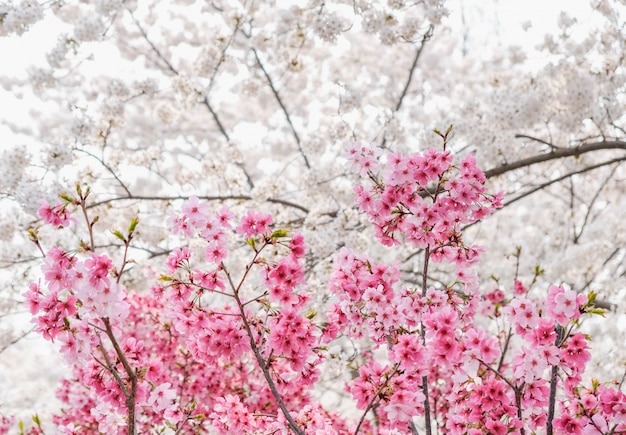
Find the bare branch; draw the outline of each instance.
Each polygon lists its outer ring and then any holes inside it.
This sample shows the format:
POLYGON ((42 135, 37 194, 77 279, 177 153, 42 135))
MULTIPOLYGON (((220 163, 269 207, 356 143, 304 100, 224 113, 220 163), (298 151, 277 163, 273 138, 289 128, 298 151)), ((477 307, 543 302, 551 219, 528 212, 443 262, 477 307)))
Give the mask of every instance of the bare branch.
POLYGON ((127 9, 132 19, 142 35, 144 39, 150 46, 152 50, 161 61, 166 65, 167 69, 175 75, 180 75, 176 69, 154 44, 148 37, 147 32, 143 28, 139 22, 134 16, 131 10, 127 9))
POLYGON ((514 170, 544 162, 563 158, 579 156, 594 151, 614 149, 621 149, 626 150, 626 142, 618 140, 612 141, 605 141, 589 143, 574 147, 554 149, 551 152, 537 155, 510 163, 507 163, 495 168, 485 171, 485 176, 489 178, 501 175, 514 170))
POLYGON ((574 232, 574 244, 578 243, 589 221, 590 216, 594 205, 600 194, 609 181, 614 175, 619 165, 615 165, 612 169, 610 173, 606 178, 600 185, 589 204, 587 206, 587 210, 584 217, 583 222, 579 230, 574 232))
MULTIPOLYGON (((426 42, 432 37, 433 31, 433 26, 431 25, 423 36, 420 44, 416 51, 414 59, 409 71, 409 74, 406 82, 399 99, 395 107, 394 112, 398 112, 401 107, 410 87, 414 73, 418 63, 418 61, 424 48, 426 42)), ((386 140, 386 136, 384 136, 381 144, 381 148, 385 148, 386 140)))
MULTIPOLYGON (((229 136, 219 118, 217 114, 213 108, 210 103, 207 95, 205 95, 202 100, 202 104, 206 106, 214 120, 220 131, 228 143, 228 144, 232 146, 232 144, 229 136)), ((250 176, 244 166, 241 162, 234 163, 243 171, 246 178, 248 184, 251 189, 255 186, 250 176)))
POLYGON ((26 331, 25 331, 16 337, 12 338, 9 342, 0 347, 0 354, 2 353, 11 346, 15 344, 25 337, 36 328, 32 327, 32 328, 26 331))
MULTIPOLYGON (((134 200, 153 201, 163 201, 188 200, 190 196, 141 196, 129 195, 131 196, 109 198, 109 199, 92 203, 86 208, 91 208, 114 202, 134 200)), ((254 199, 251 196, 245 195, 217 196, 208 196, 198 196, 198 199, 209 201, 218 201, 237 200, 250 201, 254 199)), ((267 198, 266 201, 272 203, 284 205, 291 208, 295 208, 307 214, 309 213, 309 209, 293 202, 275 198, 267 198)))
POLYGON ((301 141, 295 129, 288 111, 285 106, 269 74, 262 63, 260 58, 256 49, 252 48, 252 52, 254 55, 257 63, 264 75, 269 85, 271 90, 283 112, 292 132, 297 144, 299 151, 302 156, 306 166, 309 170, 311 167, 309 161, 301 146, 301 141))
MULTIPOLYGON (((86 150, 79 148, 75 148, 76 151, 84 153, 97 160, 114 178, 118 182, 121 187, 126 193, 127 195, 131 195, 130 191, 123 181, 119 177, 115 171, 105 162, 103 158, 101 158, 86 150)), ((102 135, 103 139, 104 139, 105 145, 108 137, 108 132, 102 135)))
POLYGON ((406 96, 411 84, 414 73, 419 59, 424 48, 426 42, 432 37, 433 33, 433 27, 431 24, 428 29, 424 34, 421 40, 419 47, 417 48, 413 62, 409 71, 409 75, 399 99, 396 105, 395 110, 396 112, 401 108, 403 101, 406 96))
POLYGON ((139 22, 135 17, 130 9, 127 9, 133 21, 139 30, 142 35, 144 39, 150 46, 152 50, 156 55, 162 61, 173 74, 178 76, 179 74, 176 69, 154 44, 148 37, 147 32, 143 28, 139 22))
POLYGON ((524 138, 528 139, 544 144, 548 146, 552 149, 561 149, 561 148, 551 143, 535 137, 523 134, 517 134, 516 133, 515 138, 524 138))
POLYGON ((567 179, 573 176, 597 169, 602 167, 621 162, 626 161, 626 157, 621 157, 586 167, 580 170, 571 172, 564 175, 560 177, 553 179, 541 184, 538 186, 504 203, 503 208, 526 197, 551 185, 567 179))

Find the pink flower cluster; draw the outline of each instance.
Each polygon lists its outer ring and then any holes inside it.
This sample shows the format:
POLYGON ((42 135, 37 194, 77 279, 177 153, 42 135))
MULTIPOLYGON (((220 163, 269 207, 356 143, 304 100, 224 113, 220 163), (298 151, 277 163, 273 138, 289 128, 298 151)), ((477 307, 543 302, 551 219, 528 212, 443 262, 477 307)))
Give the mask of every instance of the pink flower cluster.
MULTIPOLYGON (((192 249, 195 243, 173 249, 165 260, 160 281, 147 292, 126 290, 122 280, 127 251, 119 269, 110 257, 86 248, 76 252, 54 247, 44 254, 41 279, 31 284, 24 295, 38 332, 58 344, 73 373, 56 391, 65 408, 53 419, 60 434, 132 432, 145 433, 288 433, 330 435, 349 434, 415 433, 414 420, 421 417, 425 425, 450 435, 524 435, 537 432, 605 435, 626 432, 626 395, 616 386, 595 381, 587 388, 581 381, 591 354, 587 337, 575 329, 581 316, 594 312, 593 300, 561 286, 550 286, 546 299, 534 298, 521 280, 515 280, 513 295, 497 287, 482 294, 473 267, 481 248, 463 244, 461 228, 487 215, 501 204, 501 196, 486 193, 485 178, 470 155, 456 166, 449 152, 430 149, 424 153, 383 155, 382 150, 359 143, 350 146, 347 155, 351 168, 372 183, 355 189, 359 206, 368 215, 383 246, 404 243, 423 254, 424 276, 419 286, 403 284, 399 263, 389 265, 344 248, 335 254, 329 283, 329 304, 313 306, 305 275, 306 247, 303 235, 275 227, 273 216, 249 210, 235 226, 233 214, 225 206, 216 211, 196 197, 189 198, 168 220, 172 233, 200 240, 204 249, 192 249), (349 342, 354 352, 345 365, 345 392, 352 397, 359 414, 349 419, 325 408, 315 399, 331 345, 349 342), (458 269, 450 285, 430 286, 427 267, 430 260, 453 263, 458 269), (239 237, 240 245, 229 243, 231 237, 239 237)), ((56 228, 68 225, 69 211, 42 203, 41 217, 56 228)), ((128 248, 137 220, 132 221, 128 235, 116 234, 128 248)), ((0 418, 0 434, 8 431, 9 420, 0 418)), ((41 433, 37 425, 29 433, 41 433)), ((86 218, 89 232, 94 224, 86 218)))
POLYGON ((440 261, 444 259, 459 264, 470 263, 476 260, 479 252, 477 248, 464 246, 461 237, 461 226, 475 222, 485 217, 501 205, 502 193, 491 195, 486 193, 485 176, 477 167, 473 155, 468 155, 457 167, 452 164, 452 154, 448 151, 439 151, 433 148, 423 153, 415 153, 408 156, 398 153, 387 155, 387 162, 379 176, 376 172, 380 164, 371 162, 383 152, 375 147, 349 145, 347 155, 349 167, 355 172, 374 181, 370 188, 355 186, 356 201, 362 211, 366 212, 376 231, 376 235, 384 245, 400 244, 399 235, 413 248, 430 248, 432 259, 440 261))
POLYGON ((245 238, 254 253, 244 273, 238 280, 231 272, 223 261, 228 255, 227 238, 230 233, 232 214, 224 207, 216 214, 210 213, 207 205, 192 197, 183 206, 181 215, 172 215, 170 221, 174 233, 184 231, 186 237, 197 236, 206 242, 204 262, 196 260, 201 267, 195 267, 193 254, 186 248, 177 248, 168 256, 167 264, 170 274, 165 281, 166 285, 154 289, 155 293, 171 302, 167 314, 193 360, 210 367, 238 367, 241 372, 236 381, 237 390, 215 390, 214 408, 208 419, 219 433, 267 432, 272 427, 286 428, 271 392, 258 367, 261 363, 269 372, 292 412, 309 406, 308 416, 327 421, 319 407, 314 407, 306 387, 314 385, 319 376, 317 367, 323 362, 319 347, 322 337, 317 326, 304 313, 309 296, 298 289, 305 284, 302 262, 306 253, 303 236, 297 232, 290 236, 284 231, 272 229, 273 220, 270 215, 249 211, 234 230, 245 238), (244 291, 244 281, 254 279, 248 273, 254 268, 258 269, 262 291, 252 292, 244 291), (267 247, 282 250, 284 256, 269 261, 262 256, 267 247), (223 302, 219 305, 208 303, 217 293, 223 302), (243 396, 240 388, 244 388, 251 394, 243 396), (217 248, 221 249, 219 255, 214 253, 217 248), (273 413, 278 417, 268 418, 273 413))
POLYGON ((38 211, 38 216, 43 219, 45 223, 53 226, 59 228, 67 227, 73 219, 67 207, 67 204, 58 203, 52 206, 45 200, 40 200, 39 203, 41 206, 38 211))

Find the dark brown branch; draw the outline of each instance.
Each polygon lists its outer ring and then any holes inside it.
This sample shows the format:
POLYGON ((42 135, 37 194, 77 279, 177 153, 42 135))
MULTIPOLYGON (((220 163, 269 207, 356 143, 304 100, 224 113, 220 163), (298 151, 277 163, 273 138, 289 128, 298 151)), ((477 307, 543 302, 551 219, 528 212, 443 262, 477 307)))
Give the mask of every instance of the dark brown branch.
POLYGON ((619 165, 615 165, 610 173, 600 185, 589 203, 586 208, 587 208, 582 224, 579 230, 580 231, 576 231, 574 226, 574 243, 578 243, 589 221, 593 207, 595 203, 600 196, 600 194, 604 188, 605 188, 609 181, 614 175, 619 165))
POLYGON ((140 24, 138 20, 134 16, 131 10, 127 9, 132 19, 142 35, 145 40, 150 46, 158 58, 162 60, 170 71, 175 75, 179 75, 178 71, 152 42, 148 37, 147 33, 140 24))
POLYGON ((528 139, 544 144, 548 146, 552 149, 561 149, 561 148, 553 144, 542 139, 527 135, 523 134, 517 134, 516 133, 515 138, 523 138, 528 139))
POLYGON ((223 263, 221 265, 223 271, 227 278, 229 284, 232 290, 232 296, 235 300, 239 309, 239 314, 246 333, 248 336, 251 349, 263 374, 272 394, 290 427, 297 435, 305 435, 304 431, 300 428, 291 415, 278 390, 275 383, 270 374, 268 365, 255 341, 255 337, 245 311, 244 305, 240 298, 240 290, 257 259, 263 247, 258 252, 257 250, 252 261, 246 266, 245 271, 238 285, 233 282, 231 275, 223 263))
POLYGON ((396 112, 401 108, 403 101, 407 94, 409 88, 412 82, 412 79, 419 59, 424 48, 426 42, 432 37, 433 31, 433 26, 431 25, 423 36, 420 44, 416 51, 414 59, 410 69, 408 78, 405 84, 404 88, 396 105, 395 110, 396 112))
MULTIPOLYGON (((128 195, 130 195, 130 192, 128 188, 125 184, 119 177, 113 169, 104 161, 104 157, 101 158, 90 152, 86 150, 79 148, 75 148, 76 151, 84 153, 91 157, 95 159, 110 173, 128 195)), ((101 133, 101 138, 102 136, 104 142, 104 146, 106 146, 108 137, 110 133, 110 124, 105 133, 101 133)))
POLYGON ((622 157, 603 162, 590 166, 584 168, 580 170, 571 172, 566 174, 562 176, 546 182, 504 203, 504 207, 509 205, 551 185, 559 182, 569 178, 573 176, 587 172, 593 170, 616 163, 626 161, 626 157, 622 157))
POLYGON ((553 421, 555 412, 556 390, 557 383, 558 377, 558 366, 555 365, 551 367, 550 391, 549 396, 549 406, 547 418, 546 429, 546 435, 553 435, 553 421))
POLYGON ((311 167, 309 161, 307 157, 302 148, 301 141, 296 131, 288 111, 285 106, 272 80, 260 59, 256 50, 257 49, 252 48, 252 52, 259 67, 263 73, 275 98, 276 99, 284 114, 288 124, 296 141, 299 151, 302 156, 306 166, 309 170, 311 167))
POLYGON ((514 170, 544 162, 569 157, 574 157, 582 155, 586 153, 600 150, 619 149, 626 150, 626 142, 617 140, 612 141, 604 141, 585 144, 574 147, 553 149, 551 152, 537 155, 510 163, 506 163, 498 167, 485 171, 485 176, 489 178, 501 175, 514 170))
MULTIPOLYGON (((224 127, 217 114, 211 105, 209 101, 208 96, 205 95, 202 100, 202 104, 206 106, 210 113, 213 119, 221 133, 224 137, 229 145, 232 145, 230 138, 224 127)), ((255 186, 250 176, 244 166, 242 162, 234 162, 243 171, 247 181, 248 185, 251 189, 255 186)))
MULTIPOLYGON (((110 322, 108 318, 101 318, 105 325, 106 330, 105 332, 114 348, 116 355, 122 364, 130 382, 130 391, 125 394, 128 416, 128 435, 136 435, 136 428, 135 413, 136 405, 137 381, 138 379, 137 374, 130 365, 113 332, 110 322)), ((120 388, 124 389, 124 385, 122 381, 120 388)))
MULTIPOLYGON (((413 62, 410 68, 408 77, 399 99, 395 107, 394 112, 398 112, 399 111, 411 85, 413 76, 417 66, 419 59, 424 48, 426 42, 432 37, 433 31, 433 26, 431 25, 423 36, 420 44, 416 51, 413 62)), ((381 144, 381 148, 385 148, 386 140, 386 136, 384 136, 381 144)))

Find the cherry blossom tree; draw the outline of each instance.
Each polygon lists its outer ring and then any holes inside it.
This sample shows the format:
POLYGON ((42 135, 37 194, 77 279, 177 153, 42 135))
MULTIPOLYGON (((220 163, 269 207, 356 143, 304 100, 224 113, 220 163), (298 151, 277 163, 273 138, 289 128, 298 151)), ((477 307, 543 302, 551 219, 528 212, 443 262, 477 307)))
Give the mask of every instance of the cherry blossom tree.
POLYGON ((0 348, 9 349, 26 332, 10 325, 27 291, 30 313, 49 312, 34 327, 57 343, 73 370, 59 391, 62 402, 72 405, 54 421, 69 431, 76 420, 93 431, 149 421, 183 430, 260 431, 332 427, 337 431, 414 430, 474 423, 483 434, 556 426, 556 431, 575 432, 592 421, 600 433, 616 430, 608 416, 618 415, 622 389, 604 382, 623 377, 624 263, 624 55, 624 2, 594 0, 585 14, 563 12, 538 46, 509 46, 491 37, 488 45, 472 39, 471 5, 439 1, 291 1, 137 2, 105 0, 81 2, 0 2, 0 32, 16 44, 36 32, 45 34, 46 53, 23 75, 2 76, 3 98, 29 101, 30 117, 3 122, 9 145, 3 148, 3 265, 7 284, 2 296, 6 333, 0 348), (395 189, 410 178, 421 183, 421 195, 445 199, 475 194, 462 183, 456 186, 435 182, 449 168, 416 174, 423 162, 407 157, 419 151, 428 160, 448 165, 441 137, 464 171, 479 166, 491 196, 502 189, 505 196, 457 221, 445 208, 432 217, 448 241, 424 236, 414 219, 423 219, 395 189), (514 418, 505 421, 496 415, 477 416, 461 406, 498 396, 514 418), (424 379, 445 379, 446 373, 464 373, 482 383, 459 398, 460 378, 438 386, 424 379), (231 385, 215 385, 209 398, 194 391, 216 376, 233 381, 231 385), (570 388, 554 403, 552 373, 570 388), (422 317, 411 319, 401 314, 407 303, 419 305, 422 317), (410 428, 416 415, 433 416, 433 422, 410 428), (82 382, 99 393, 81 396, 76 390, 82 382), (77 316, 69 326, 83 334, 55 335, 77 316), (352 386, 343 391, 347 368, 352 369, 352 386), (606 309, 605 318, 587 319, 598 308, 606 309), (441 419, 455 409, 463 421, 441 419), (208 328, 225 338, 212 343, 208 328), (376 316, 382 305, 398 310, 376 316), (587 362, 589 345, 599 357, 587 362), (192 375, 183 392, 179 379, 192 375), (553 405, 542 422, 540 410, 553 405), (293 382, 271 386, 285 376, 293 382), (243 274, 254 266, 264 273, 243 274), (226 362, 244 354, 241 364, 226 362), (466 365, 452 365, 453 354, 466 365), (581 402, 580 412, 567 406, 581 402))

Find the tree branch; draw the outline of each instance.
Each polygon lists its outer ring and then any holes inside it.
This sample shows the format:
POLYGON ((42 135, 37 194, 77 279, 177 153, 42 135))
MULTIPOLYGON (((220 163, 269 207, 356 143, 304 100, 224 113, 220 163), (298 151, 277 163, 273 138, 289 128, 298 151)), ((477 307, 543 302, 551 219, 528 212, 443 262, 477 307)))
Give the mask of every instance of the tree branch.
POLYGON ((276 99, 284 114, 288 124, 296 141, 299 151, 302 156, 306 166, 309 170, 311 167, 309 161, 307 157, 302 148, 300 139, 296 131, 289 114, 273 82, 264 66, 259 57, 256 49, 252 48, 252 52, 254 55, 257 63, 264 75, 269 85, 272 92, 276 99))
MULTIPOLYGON (((418 63, 418 61, 424 48, 426 42, 432 37, 433 31, 433 27, 431 24, 428 29, 424 34, 422 38, 419 46, 416 51, 413 62, 410 68, 408 77, 399 99, 395 107, 394 112, 398 112, 401 107, 410 87, 414 73, 418 63)), ((384 136, 381 144, 381 148, 385 148, 386 140, 386 136, 384 136)))
POLYGON ((177 76, 179 75, 178 71, 152 42, 148 37, 147 32, 143 28, 135 17, 130 9, 127 9, 132 19, 142 35, 145 41, 149 44, 151 48, 158 58, 162 60, 165 64, 170 72, 177 76))
POLYGON ((428 29, 424 34, 421 40, 420 46, 417 48, 413 62, 409 71, 409 75, 405 84, 404 88, 396 105, 395 110, 396 112, 401 108, 403 101, 407 94, 409 88, 412 82, 412 79, 419 59, 424 48, 426 42, 432 37, 433 33, 433 27, 431 24, 428 29))
MULTIPOLYGON (((229 136, 219 118, 217 114, 213 108, 210 103, 207 95, 204 96, 201 102, 206 106, 210 113, 219 130, 226 140, 228 144, 232 146, 232 144, 229 136)), ((236 166, 238 166, 243 171, 247 181, 248 185, 251 189, 255 186, 250 176, 244 166, 242 162, 235 162, 236 166)))
MULTIPOLYGON (((121 201, 137 200, 148 201, 163 201, 188 200, 190 196, 153 196, 132 195, 128 196, 116 197, 92 203, 86 208, 91 208, 96 207, 110 203, 121 201)), ((209 201, 218 201, 237 200, 250 201, 254 199, 250 196, 246 195, 216 196, 208 196, 198 196, 198 199, 209 201)), ((309 213, 309 209, 293 202, 275 198, 267 198, 266 201, 272 203, 278 204, 297 209, 307 214, 309 213)))
POLYGON ((517 134, 516 133, 515 138, 523 138, 528 139, 544 144, 548 146, 552 149, 561 149, 560 147, 556 146, 551 143, 541 139, 529 135, 521 134, 517 134))
POLYGON ((485 176, 489 178, 501 175, 514 170, 540 163, 548 161, 562 158, 579 156, 586 153, 600 150, 619 149, 626 150, 626 142, 618 140, 612 141, 605 141, 583 144, 575 147, 554 149, 548 153, 537 155, 510 163, 506 163, 498 167, 485 171, 485 176))
POLYGON ((626 161, 626 157, 622 157, 603 162, 584 168, 580 170, 571 172, 564 175, 555 179, 545 182, 534 188, 504 203, 502 207, 505 207, 553 184, 562 181, 575 175, 581 174, 583 173, 616 163, 626 161))

